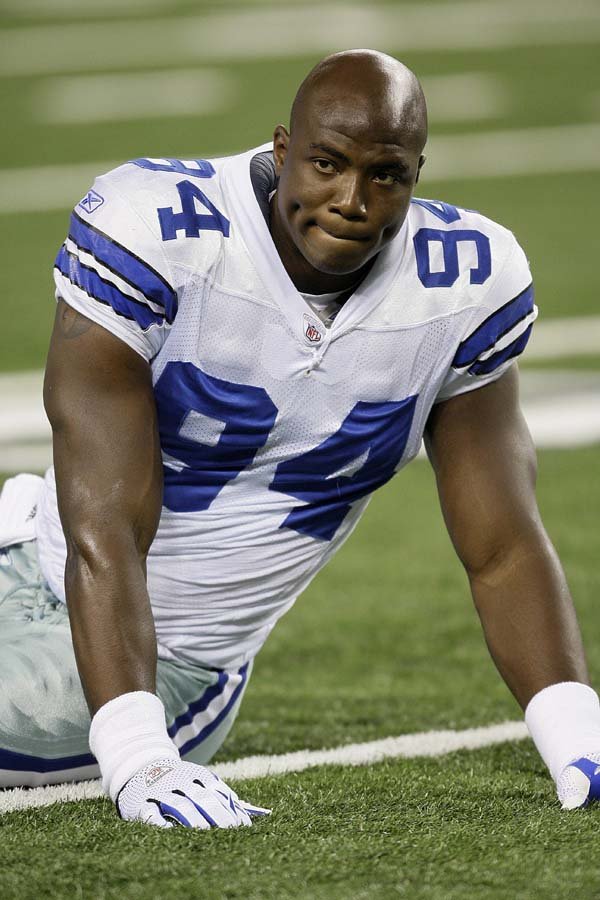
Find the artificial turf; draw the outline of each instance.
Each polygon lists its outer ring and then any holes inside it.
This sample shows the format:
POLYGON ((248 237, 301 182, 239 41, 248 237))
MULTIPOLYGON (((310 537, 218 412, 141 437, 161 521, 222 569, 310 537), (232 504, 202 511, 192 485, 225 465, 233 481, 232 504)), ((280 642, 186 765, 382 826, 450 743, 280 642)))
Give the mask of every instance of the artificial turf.
MULTIPOLYGON (((561 813, 551 783, 529 741, 432 759, 397 760, 355 770, 335 767, 235 784, 241 796, 274 809, 273 816, 242 832, 199 834, 179 830, 165 833, 119 821, 108 801, 89 801, 0 816, 0 895, 4 900, 38 898, 226 898, 440 898, 562 898, 569 892, 582 900, 599 897, 595 870, 588 862, 597 838, 600 810, 561 813)), ((444 531, 427 462, 417 461, 376 496, 354 536, 279 625, 259 657, 237 724, 218 759, 322 747, 441 727, 465 727, 518 718, 518 710, 488 658, 463 576, 444 531)), ((540 506, 567 570, 582 622, 593 676, 598 681, 600 666, 595 607, 600 585, 597 563, 598 448, 540 453, 540 506)))
POLYGON ((588 851, 597 842, 600 808, 563 813, 554 799, 551 786, 529 742, 433 759, 395 760, 364 768, 325 767, 314 771, 237 784, 240 795, 273 807, 273 814, 247 830, 201 832, 176 829, 167 832, 117 820, 109 801, 91 801, 8 815, 0 819, 3 867, 0 879, 3 900, 30 898, 93 898, 97 900, 160 900, 167 897, 213 900, 278 900, 289 898, 340 900, 403 897, 415 900, 521 900, 573 897, 586 900, 598 897, 598 875, 588 851))

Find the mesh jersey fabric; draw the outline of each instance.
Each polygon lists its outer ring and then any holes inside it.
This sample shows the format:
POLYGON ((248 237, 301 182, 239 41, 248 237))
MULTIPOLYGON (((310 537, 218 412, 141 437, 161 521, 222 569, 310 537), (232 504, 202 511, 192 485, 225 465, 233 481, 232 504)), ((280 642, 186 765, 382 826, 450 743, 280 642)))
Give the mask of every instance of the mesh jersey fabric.
MULTIPOLYGON (((55 273, 58 294, 76 309, 122 338, 152 364, 165 476, 165 504, 148 560, 148 584, 161 656, 225 668, 240 665, 255 655, 278 619, 353 530, 372 492, 417 454, 432 404, 498 379, 525 346, 535 314, 528 261, 510 232, 478 214, 431 201, 414 201, 401 231, 380 253, 368 275, 326 329, 293 286, 275 250, 249 175, 251 160, 267 146, 234 157, 209 161, 142 160, 130 163, 97 180, 92 191, 103 200, 92 212, 77 207, 66 261, 62 252, 55 273)), ((63 597, 65 546, 57 511, 53 470, 47 473, 36 520, 39 557, 45 575, 56 595, 63 597)))

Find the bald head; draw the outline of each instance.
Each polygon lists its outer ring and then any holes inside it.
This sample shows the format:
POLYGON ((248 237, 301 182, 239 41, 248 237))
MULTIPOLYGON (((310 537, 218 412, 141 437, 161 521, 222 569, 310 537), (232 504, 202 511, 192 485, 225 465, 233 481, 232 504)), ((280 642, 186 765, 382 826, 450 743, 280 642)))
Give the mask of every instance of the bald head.
POLYGON ((316 65, 301 84, 292 107, 290 129, 292 134, 315 116, 329 120, 334 127, 336 122, 347 124, 363 132, 366 137, 388 143, 410 143, 420 152, 427 139, 427 115, 425 99, 420 85, 414 73, 395 58, 379 52, 365 49, 344 51, 328 56, 316 65))

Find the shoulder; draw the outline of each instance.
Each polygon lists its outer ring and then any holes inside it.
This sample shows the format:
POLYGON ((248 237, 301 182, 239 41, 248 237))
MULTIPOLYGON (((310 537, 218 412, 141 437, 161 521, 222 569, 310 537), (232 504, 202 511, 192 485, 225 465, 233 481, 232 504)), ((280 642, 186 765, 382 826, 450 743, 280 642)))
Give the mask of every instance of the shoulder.
POLYGON ((193 276, 207 273, 220 251, 220 242, 228 227, 227 219, 218 211, 218 182, 215 165, 203 160, 145 159, 128 162, 99 177, 73 210, 67 236, 55 260, 54 275, 58 295, 77 310, 119 336, 149 360, 157 354, 173 324, 186 289, 193 276), (211 191, 213 199, 197 186, 209 181, 217 184, 211 191))
POLYGON ((518 256, 521 249, 513 233, 507 228, 477 211, 450 204, 440 200, 413 198, 409 213, 409 220, 418 261, 421 265, 419 273, 426 286, 449 286, 455 275, 454 259, 460 253, 476 251, 478 266, 469 270, 468 284, 485 284, 495 279, 512 256, 518 256), (428 274, 426 263, 436 243, 442 248, 447 271, 446 276, 435 273, 428 274))
POLYGON ((433 315, 451 315, 454 324, 450 331, 449 348, 453 353, 449 374, 438 396, 438 401, 471 390, 498 378, 526 347, 537 312, 530 269, 525 253, 510 230, 476 211, 461 208, 436 200, 415 199, 411 205, 409 225, 414 251, 412 263, 414 283, 419 283, 419 300, 433 315))
POLYGON ((412 245, 405 273, 412 279, 418 294, 422 292, 428 308, 437 314, 454 313, 471 309, 491 310, 509 301, 531 284, 531 274, 526 256, 512 232, 507 228, 476 211, 449 204, 439 200, 415 198, 411 203, 408 219, 409 240, 412 245))
POLYGON ((124 242, 134 253, 138 244, 145 254, 152 244, 153 252, 167 258, 171 265, 202 269, 203 260, 207 268, 221 247, 222 239, 229 235, 229 220, 223 211, 224 201, 220 176, 225 160, 157 158, 148 157, 132 160, 98 177, 92 188, 79 204, 76 213, 81 211, 90 224, 103 223, 109 226, 113 239, 124 242))
POLYGON ((236 254, 241 244, 229 235, 233 208, 241 206, 235 192, 225 187, 239 169, 247 169, 246 154, 239 157, 208 160, 203 159, 143 158, 132 160, 98 177, 72 213, 67 237, 56 258, 54 274, 58 295, 81 312, 116 333, 148 359, 152 359, 161 348, 180 308, 195 296, 198 281, 215 272, 226 255, 236 254))

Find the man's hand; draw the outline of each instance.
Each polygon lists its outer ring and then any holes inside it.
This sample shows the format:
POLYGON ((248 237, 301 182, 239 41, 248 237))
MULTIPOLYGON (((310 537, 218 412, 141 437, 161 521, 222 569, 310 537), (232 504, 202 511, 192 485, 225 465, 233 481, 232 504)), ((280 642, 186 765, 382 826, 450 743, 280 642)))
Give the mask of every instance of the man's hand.
POLYGON ((563 809, 570 810, 586 806, 593 801, 600 801, 600 752, 576 760, 564 768, 557 781, 557 788, 558 798, 563 809))
POLYGON ((170 828, 177 824, 187 828, 208 829, 212 827, 229 828, 252 824, 251 817, 269 815, 270 810, 254 806, 239 800, 237 794, 212 772, 202 766, 168 758, 157 760, 140 771, 129 780, 121 790, 116 801, 118 812, 124 820, 139 820, 159 827, 170 828))

